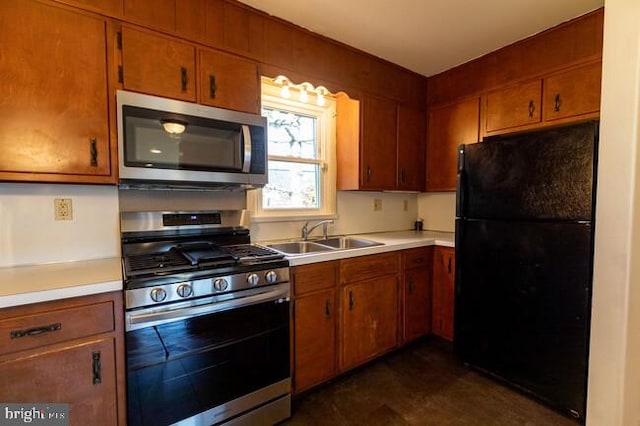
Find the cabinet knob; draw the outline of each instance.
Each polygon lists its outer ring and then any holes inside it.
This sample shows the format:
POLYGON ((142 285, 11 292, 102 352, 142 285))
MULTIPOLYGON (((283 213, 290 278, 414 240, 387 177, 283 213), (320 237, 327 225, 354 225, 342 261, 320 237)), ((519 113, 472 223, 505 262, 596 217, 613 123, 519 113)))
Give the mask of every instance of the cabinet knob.
POLYGON ((370 166, 367 166, 366 175, 366 181, 369 182, 370 180, 370 176, 371 178, 372 171, 370 166))

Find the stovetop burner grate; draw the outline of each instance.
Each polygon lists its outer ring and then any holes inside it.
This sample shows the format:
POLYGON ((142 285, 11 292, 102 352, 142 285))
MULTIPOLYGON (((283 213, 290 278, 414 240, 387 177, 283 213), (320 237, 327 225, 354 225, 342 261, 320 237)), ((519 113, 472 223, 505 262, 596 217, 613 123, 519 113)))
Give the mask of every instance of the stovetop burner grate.
POLYGON ((127 256, 125 260, 127 268, 127 273, 131 275, 135 275, 152 271, 159 271, 157 270, 168 271, 181 270, 192 265, 187 259, 174 249, 172 249, 165 252, 157 253, 151 253, 127 256))
POLYGON ((264 261, 278 259, 282 259, 285 255, 261 246, 248 244, 249 245, 243 244, 244 245, 226 246, 225 250, 240 261, 264 261))

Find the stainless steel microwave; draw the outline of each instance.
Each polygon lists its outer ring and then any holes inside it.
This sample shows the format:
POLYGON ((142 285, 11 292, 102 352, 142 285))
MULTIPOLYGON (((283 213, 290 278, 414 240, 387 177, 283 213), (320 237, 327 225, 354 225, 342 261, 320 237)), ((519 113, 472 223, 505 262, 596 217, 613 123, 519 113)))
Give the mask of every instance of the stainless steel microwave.
POLYGON ((121 184, 200 187, 235 186, 259 187, 267 184, 267 128, 266 119, 258 115, 233 111, 119 90, 117 96, 119 179, 121 184))

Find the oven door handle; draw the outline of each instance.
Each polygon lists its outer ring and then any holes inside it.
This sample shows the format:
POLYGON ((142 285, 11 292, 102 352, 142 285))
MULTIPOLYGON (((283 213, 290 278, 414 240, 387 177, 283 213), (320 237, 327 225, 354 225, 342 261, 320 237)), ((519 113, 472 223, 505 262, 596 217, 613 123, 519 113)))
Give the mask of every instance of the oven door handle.
POLYGON ((151 312, 141 313, 126 313, 126 331, 128 331, 197 316, 214 313, 270 301, 279 302, 289 301, 290 291, 290 287, 287 283, 276 286, 273 290, 239 298, 196 306, 162 311, 155 309, 151 312))

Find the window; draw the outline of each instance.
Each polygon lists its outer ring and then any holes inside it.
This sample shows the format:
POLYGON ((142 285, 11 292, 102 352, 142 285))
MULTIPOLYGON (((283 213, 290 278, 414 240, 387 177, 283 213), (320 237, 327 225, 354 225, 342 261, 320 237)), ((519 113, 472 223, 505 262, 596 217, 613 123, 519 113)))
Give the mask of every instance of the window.
POLYGON ((330 98, 325 98, 324 106, 316 106, 314 94, 308 93, 308 102, 296 101, 298 93, 292 89, 290 99, 281 98, 280 93, 281 88, 269 83, 270 79, 263 79, 262 90, 262 115, 268 119, 268 168, 269 182, 262 190, 249 191, 249 203, 254 205, 254 219, 267 221, 274 220, 285 220, 302 217, 306 219, 331 216, 335 215, 335 102, 330 98))

